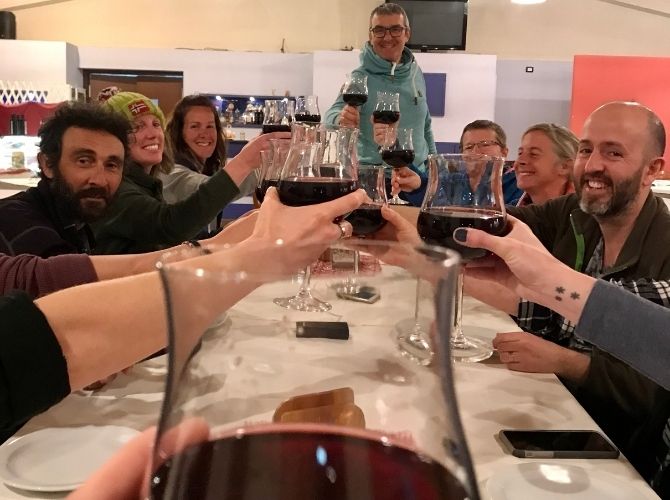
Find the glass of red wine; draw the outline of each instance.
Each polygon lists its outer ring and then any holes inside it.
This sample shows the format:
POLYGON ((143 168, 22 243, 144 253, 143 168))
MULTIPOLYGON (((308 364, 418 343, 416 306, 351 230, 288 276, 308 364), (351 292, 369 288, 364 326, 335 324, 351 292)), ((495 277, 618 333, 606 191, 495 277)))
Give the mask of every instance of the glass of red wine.
MULTIPOLYGON (((239 266, 236 273, 220 264, 228 261, 224 250, 208 247, 212 255, 202 255, 202 247, 164 256, 159 266, 166 299, 168 334, 168 376, 147 484, 150 500, 292 499, 299 500, 480 500, 477 484, 458 409, 449 342, 459 256, 445 248, 367 241, 359 249, 364 255, 381 257, 379 268, 365 277, 384 293, 373 305, 351 300, 334 300, 332 312, 318 317, 321 322, 304 321, 304 312, 267 307, 269 297, 289 284, 293 270, 323 252, 325 247, 298 241, 296 248, 286 245, 248 250, 253 263, 271 262, 277 266, 239 266), (411 300, 404 300, 416 278, 432 283, 424 312, 431 318, 436 354, 433 368, 417 365, 399 355, 387 330, 394 320, 409 313, 411 300), (402 256, 403 266, 383 256, 402 256), (226 311, 226 322, 213 324, 226 311), (371 309, 376 309, 375 322, 370 321, 371 309)), ((327 290, 333 275, 314 276, 327 290)), ((344 248, 336 244, 331 251, 344 248)))
MULTIPOLYGON (((384 166, 374 166, 367 165, 358 167, 358 177, 359 189, 365 190, 369 200, 347 216, 346 220, 352 224, 353 236, 359 238, 364 238, 382 229, 387 223, 381 212, 381 208, 388 203, 386 194, 384 170, 384 166)), ((360 294, 361 285, 352 276, 338 284, 337 289, 339 294, 360 294)), ((357 250, 353 250, 353 262, 354 276, 359 274, 360 254, 357 250)), ((365 295, 377 292, 366 286, 365 295)))
POLYGON ((342 90, 342 97, 345 103, 353 107, 357 107, 361 106, 367 102, 368 98, 367 75, 360 73, 353 73, 348 75, 342 90))
MULTIPOLYGON (((504 234, 506 226, 506 213, 502 189, 502 172, 505 159, 474 153, 459 155, 430 155, 429 160, 429 178, 426 193, 417 222, 417 228, 420 236, 427 243, 457 250, 465 262, 487 256, 487 251, 479 248, 467 248, 453 241, 453 231, 460 227, 476 228, 494 235, 504 234)), ((493 351, 490 341, 464 334, 462 324, 463 269, 461 268, 458 279, 454 331, 452 342, 452 355, 457 361, 476 362, 489 358, 493 351)))
MULTIPOLYGON (((281 202, 286 205, 293 206, 311 205, 330 201, 350 193, 358 189, 358 163, 356 159, 355 152, 358 129, 325 125, 319 128, 319 142, 310 143, 305 142, 292 145, 280 176, 278 191, 281 202)), ((307 266, 299 291, 295 296, 274 299, 274 303, 285 308, 311 312, 322 312, 330 310, 331 304, 313 296, 310 287, 311 266, 307 266)))
MULTIPOLYGON (((384 142, 380 147, 381 156, 383 161, 395 170, 410 166, 414 160, 415 156, 412 137, 413 133, 413 128, 395 128, 389 127, 386 132, 386 138, 384 142)), ((389 202, 391 204, 403 205, 408 203, 399 198, 399 194, 397 191, 389 202)))
POLYGON ((321 116, 318 104, 318 97, 314 95, 302 96, 296 98, 296 104, 294 117, 296 122, 317 123, 321 122, 321 116))
POLYGON ((399 120, 400 116, 399 97, 399 93, 396 93, 379 91, 377 94, 377 99, 374 111, 373 112, 373 122, 378 124, 395 125, 399 120))
POLYGON ((271 99, 266 100, 264 106, 264 117, 262 127, 262 133, 283 132, 291 132, 291 124, 293 117, 291 113, 291 108, 294 103, 287 98, 279 100, 271 99))

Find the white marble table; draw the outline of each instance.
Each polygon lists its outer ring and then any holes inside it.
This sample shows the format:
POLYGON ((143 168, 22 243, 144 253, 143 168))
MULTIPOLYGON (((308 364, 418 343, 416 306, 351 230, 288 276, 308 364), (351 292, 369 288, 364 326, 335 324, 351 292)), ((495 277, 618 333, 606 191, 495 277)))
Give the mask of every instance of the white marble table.
MULTIPOLYGON (((483 498, 487 498, 486 481, 491 475, 509 465, 533 460, 516 458, 504 451, 496 437, 501 428, 570 429, 597 429, 595 423, 553 375, 531 375, 512 372, 494 361, 471 365, 461 364, 456 365, 456 384, 462 417, 481 488, 483 498)), ((139 430, 155 423, 159 413, 163 387, 164 359, 158 358, 134 367, 128 375, 121 375, 104 389, 92 394, 73 394, 51 410, 29 422, 20 434, 42 429, 95 424, 128 426, 139 430)), ((516 325, 507 317, 474 300, 466 299, 464 317, 465 331, 492 338, 496 332, 517 330, 516 325)), ((586 469, 595 469, 613 474, 636 488, 643 498, 658 498, 622 456, 616 460, 561 460, 555 462, 576 464, 586 469)), ((267 292, 264 297, 251 296, 231 311, 228 320, 233 327, 266 320, 269 316, 282 314, 281 310, 267 303, 267 292)), ((387 309, 387 314, 375 316, 363 325, 352 325, 352 335, 366 349, 363 331, 373 332, 382 325, 385 332, 391 332, 387 325, 397 320, 387 309)), ((38 494, 13 490, 0 483, 0 499, 51 498, 64 498, 65 494, 38 494)), ((405 428, 421 428, 421 423, 410 419, 405 428)), ((337 319, 337 313, 325 313, 323 317, 310 319, 337 319)), ((318 384, 319 376, 317 372, 305 385, 318 384)), ((366 394, 364 389, 359 391, 364 406, 366 394)), ((405 309, 396 314, 406 315, 405 309)))

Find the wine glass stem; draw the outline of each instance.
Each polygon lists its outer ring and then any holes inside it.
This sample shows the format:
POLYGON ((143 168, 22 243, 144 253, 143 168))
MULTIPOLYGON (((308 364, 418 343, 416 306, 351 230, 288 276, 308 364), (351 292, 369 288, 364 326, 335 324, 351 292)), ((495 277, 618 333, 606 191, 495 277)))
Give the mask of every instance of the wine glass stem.
POLYGON ((309 264, 305 269, 303 280, 301 284, 300 288, 296 296, 302 298, 311 296, 310 285, 311 270, 311 266, 309 264))
POLYGON ((453 347, 458 348, 465 348, 467 345, 467 340, 463 332, 462 325, 463 292, 464 267, 462 264, 459 270, 456 288, 456 295, 454 315, 454 330, 452 340, 453 347))
POLYGON ((414 323, 414 327, 410 337, 410 341, 416 341, 420 339, 422 335, 421 324, 420 325, 419 314, 420 290, 421 280, 417 278, 416 286, 415 301, 414 323))

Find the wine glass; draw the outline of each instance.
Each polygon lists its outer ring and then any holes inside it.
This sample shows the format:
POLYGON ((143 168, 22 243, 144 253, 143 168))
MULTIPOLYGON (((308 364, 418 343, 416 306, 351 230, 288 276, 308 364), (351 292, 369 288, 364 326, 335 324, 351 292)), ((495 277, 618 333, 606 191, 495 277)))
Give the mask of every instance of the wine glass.
MULTIPOLYGON (((300 312, 267 308, 267 298, 286 285, 289 274, 242 267, 235 273, 210 269, 207 262, 226 262, 225 253, 207 247, 214 254, 190 259, 164 257, 159 268, 165 291, 169 344, 167 384, 147 484, 151 500, 270 499, 370 500, 375 499, 480 500, 476 481, 458 410, 449 343, 458 255, 443 248, 370 241, 359 250, 373 256, 385 255, 404 256, 403 265, 381 262, 380 269, 366 277, 383 291, 381 299, 372 305, 346 300, 335 301, 332 313, 321 316, 325 323, 306 325, 300 312), (398 356, 387 333, 389 324, 411 307, 403 297, 416 278, 432 282, 430 299, 437 355, 434 368, 427 369, 398 356), (207 328, 223 309, 228 309, 228 321, 217 327, 207 328), (369 321, 372 308, 378 311, 376 323, 369 321), (199 307, 191 306, 195 296, 199 307)), ((254 261, 286 263, 297 249, 278 246, 269 250, 257 249, 250 254, 254 261)), ((329 281, 333 276, 314 278, 329 281)))
POLYGON ((399 93, 396 93, 379 91, 377 94, 377 99, 374 111, 373 112, 373 123, 392 125, 398 122, 400 116, 399 97, 399 93))
POLYGON ((260 204, 262 203, 266 192, 269 187, 277 187, 278 185, 280 174, 287 157, 289 149, 289 141, 284 139, 270 139, 271 150, 263 150, 260 152, 261 160, 261 167, 257 186, 255 192, 256 198, 260 204))
MULTIPOLYGON (((417 228, 420 236, 425 242, 457 250, 465 262, 486 256, 488 251, 478 248, 467 248, 453 241, 453 231, 459 227, 466 227, 480 229, 494 235, 501 235, 506 229, 506 213, 501 182, 504 159, 475 153, 466 154, 434 155, 429 156, 429 178, 426 193, 417 222, 417 228)), ((461 268, 458 279, 455 316, 454 334, 452 340, 452 354, 456 360, 470 362, 482 361, 490 357, 493 352, 490 341, 464 334, 462 324, 463 269, 461 268)))
MULTIPOLYGON (((384 142, 380 147, 381 156, 383 161, 395 170, 411 165, 414 160, 415 156, 412 137, 413 133, 413 128, 398 128, 396 129, 389 127, 386 132, 386 138, 384 142)), ((409 203, 399 198, 399 193, 395 193, 388 204, 404 205, 409 203)))
MULTIPOLYGON (((355 191, 358 187, 358 164, 354 161, 357 133, 357 129, 333 126, 319 128, 323 131, 320 142, 310 143, 305 142, 292 145, 285 164, 281 172, 278 188, 279 198, 286 206, 304 206, 330 201, 355 191)), ((274 303, 282 307, 304 311, 315 312, 327 311, 332 307, 330 303, 318 299, 311 294, 310 285, 311 267, 305 269, 304 277, 297 295, 291 297, 274 299, 274 303)))
POLYGON ((359 73, 348 74, 342 90, 342 97, 345 103, 354 107, 359 107, 366 103, 368 98, 367 75, 359 73))
POLYGON ((265 101, 264 108, 264 117, 262 127, 262 133, 283 132, 290 132, 292 119, 291 108, 293 101, 289 102, 288 98, 283 98, 285 99, 277 100, 269 99, 265 101))
POLYGON ((319 123, 321 120, 321 116, 318 104, 318 97, 314 95, 302 96, 296 98, 296 104, 294 117, 296 122, 319 123))
MULTIPOLYGON (((384 170, 383 166, 359 166, 358 173, 358 179, 359 189, 365 189, 369 201, 360 206, 347 216, 346 220, 352 224, 354 237, 363 238, 378 231, 385 226, 387 222, 382 216, 381 208, 388 203, 386 195, 384 170)), ((354 277, 359 273, 360 254, 357 250, 353 250, 354 275, 335 286, 339 294, 356 294, 360 292, 360 286, 354 277)), ((376 291, 366 287, 365 294, 376 293, 376 291)))

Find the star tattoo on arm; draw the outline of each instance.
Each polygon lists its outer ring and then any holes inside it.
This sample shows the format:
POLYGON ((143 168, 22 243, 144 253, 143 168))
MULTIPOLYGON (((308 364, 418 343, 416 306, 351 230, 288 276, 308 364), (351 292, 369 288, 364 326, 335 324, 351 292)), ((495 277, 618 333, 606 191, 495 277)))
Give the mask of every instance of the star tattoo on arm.
POLYGON ((554 296, 557 301, 562 301, 563 299, 560 295, 564 294, 565 292, 565 288, 561 286, 557 287, 556 286, 555 290, 558 295, 554 296))

